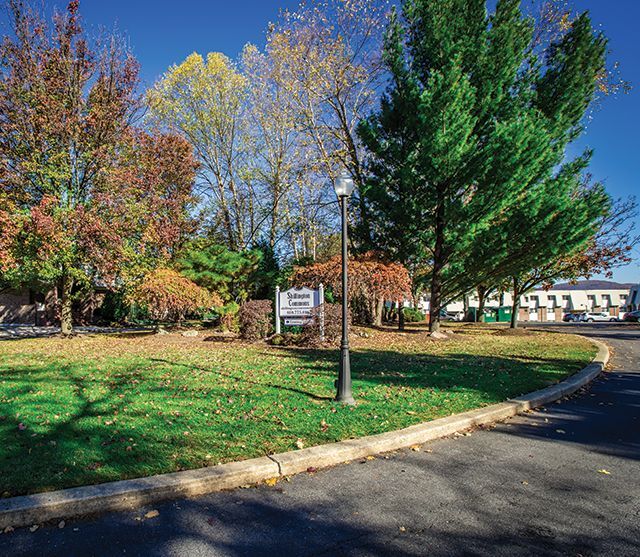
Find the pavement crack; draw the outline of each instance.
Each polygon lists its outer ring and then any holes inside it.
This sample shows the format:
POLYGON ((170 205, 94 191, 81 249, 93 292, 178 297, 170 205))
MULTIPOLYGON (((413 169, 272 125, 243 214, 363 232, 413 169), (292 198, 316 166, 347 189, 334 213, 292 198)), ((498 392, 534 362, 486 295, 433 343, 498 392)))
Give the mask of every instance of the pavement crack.
POLYGON ((275 463, 278 467, 278 472, 279 476, 283 476, 281 465, 279 461, 270 455, 268 453, 266 456, 275 463))

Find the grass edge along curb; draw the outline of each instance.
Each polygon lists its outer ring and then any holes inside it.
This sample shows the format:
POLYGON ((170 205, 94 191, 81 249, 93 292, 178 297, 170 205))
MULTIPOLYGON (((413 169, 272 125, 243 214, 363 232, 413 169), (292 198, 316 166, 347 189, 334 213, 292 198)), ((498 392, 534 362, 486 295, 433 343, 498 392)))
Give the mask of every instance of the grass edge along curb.
POLYGON ((335 465, 366 456, 391 451, 434 440, 463 430, 504 420, 525 411, 559 399, 573 393, 596 378, 604 369, 610 355, 608 347, 600 341, 588 338, 598 349, 597 355, 587 367, 562 382, 504 402, 419 424, 395 431, 236 462, 198 469, 60 490, 31 495, 0 499, 0 531, 10 526, 14 528, 91 514, 127 510, 165 500, 203 495, 217 491, 258 483, 268 479, 304 472, 310 467, 321 468, 335 465))

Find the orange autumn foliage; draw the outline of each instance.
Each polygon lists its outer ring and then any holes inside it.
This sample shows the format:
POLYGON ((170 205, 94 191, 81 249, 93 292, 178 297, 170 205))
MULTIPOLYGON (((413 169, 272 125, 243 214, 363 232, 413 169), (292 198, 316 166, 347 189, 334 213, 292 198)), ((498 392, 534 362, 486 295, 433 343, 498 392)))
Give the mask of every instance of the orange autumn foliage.
MULTIPOLYGON (((377 300, 381 299, 393 301, 411 297, 411 281, 408 270, 402 264, 384 261, 379 255, 373 252, 369 252, 363 255, 352 258, 349 262, 349 299, 362 298, 369 300, 377 300)), ((337 293, 341 292, 341 257, 337 256, 325 262, 305 267, 295 267, 292 279, 294 285, 301 286, 317 287, 320 283, 337 293)))
POLYGON ((188 315, 202 312, 213 307, 220 307, 224 304, 218 294, 212 293, 196 284, 173 269, 158 269, 148 274, 129 296, 129 301, 144 306, 147 310, 152 319, 162 321, 181 321, 188 315))

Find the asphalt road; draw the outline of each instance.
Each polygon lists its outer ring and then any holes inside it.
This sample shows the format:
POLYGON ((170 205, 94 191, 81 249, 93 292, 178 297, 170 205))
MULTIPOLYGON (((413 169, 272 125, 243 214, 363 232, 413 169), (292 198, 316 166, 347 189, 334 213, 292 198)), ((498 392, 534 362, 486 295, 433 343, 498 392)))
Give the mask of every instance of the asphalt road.
POLYGON ((578 556, 601 555, 640 555, 640 327, 621 325, 556 325, 547 327, 581 332, 604 340, 613 348, 612 369, 577 396, 486 430, 426 444, 419 452, 408 450, 315 473, 300 475, 271 487, 243 489, 90 519, 71 521, 62 528, 45 525, 34 532, 24 529, 0 536, 0 555, 66 556, 111 555, 164 556, 359 555, 565 555, 578 556), (154 518, 143 518, 152 508, 160 513, 154 518))

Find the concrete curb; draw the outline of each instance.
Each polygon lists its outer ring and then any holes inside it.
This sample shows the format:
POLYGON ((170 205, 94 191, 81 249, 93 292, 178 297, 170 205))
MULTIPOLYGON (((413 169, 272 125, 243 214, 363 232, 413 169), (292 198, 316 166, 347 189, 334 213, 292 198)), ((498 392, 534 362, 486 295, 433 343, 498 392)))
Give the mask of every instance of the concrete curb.
POLYGON ((382 453, 428 442, 463 430, 504 420, 519 413, 556 400, 573 393, 591 381, 601 373, 609 359, 609 351, 606 345, 589 338, 598 348, 598 352, 591 364, 565 381, 538 391, 505 402, 416 425, 396 431, 237 462, 200 469, 62 490, 0 500, 0 531, 10 526, 15 528, 89 514, 130 509, 164 500, 186 497, 193 497, 305 471, 312 467, 316 469, 339 464, 369 455, 382 453))

